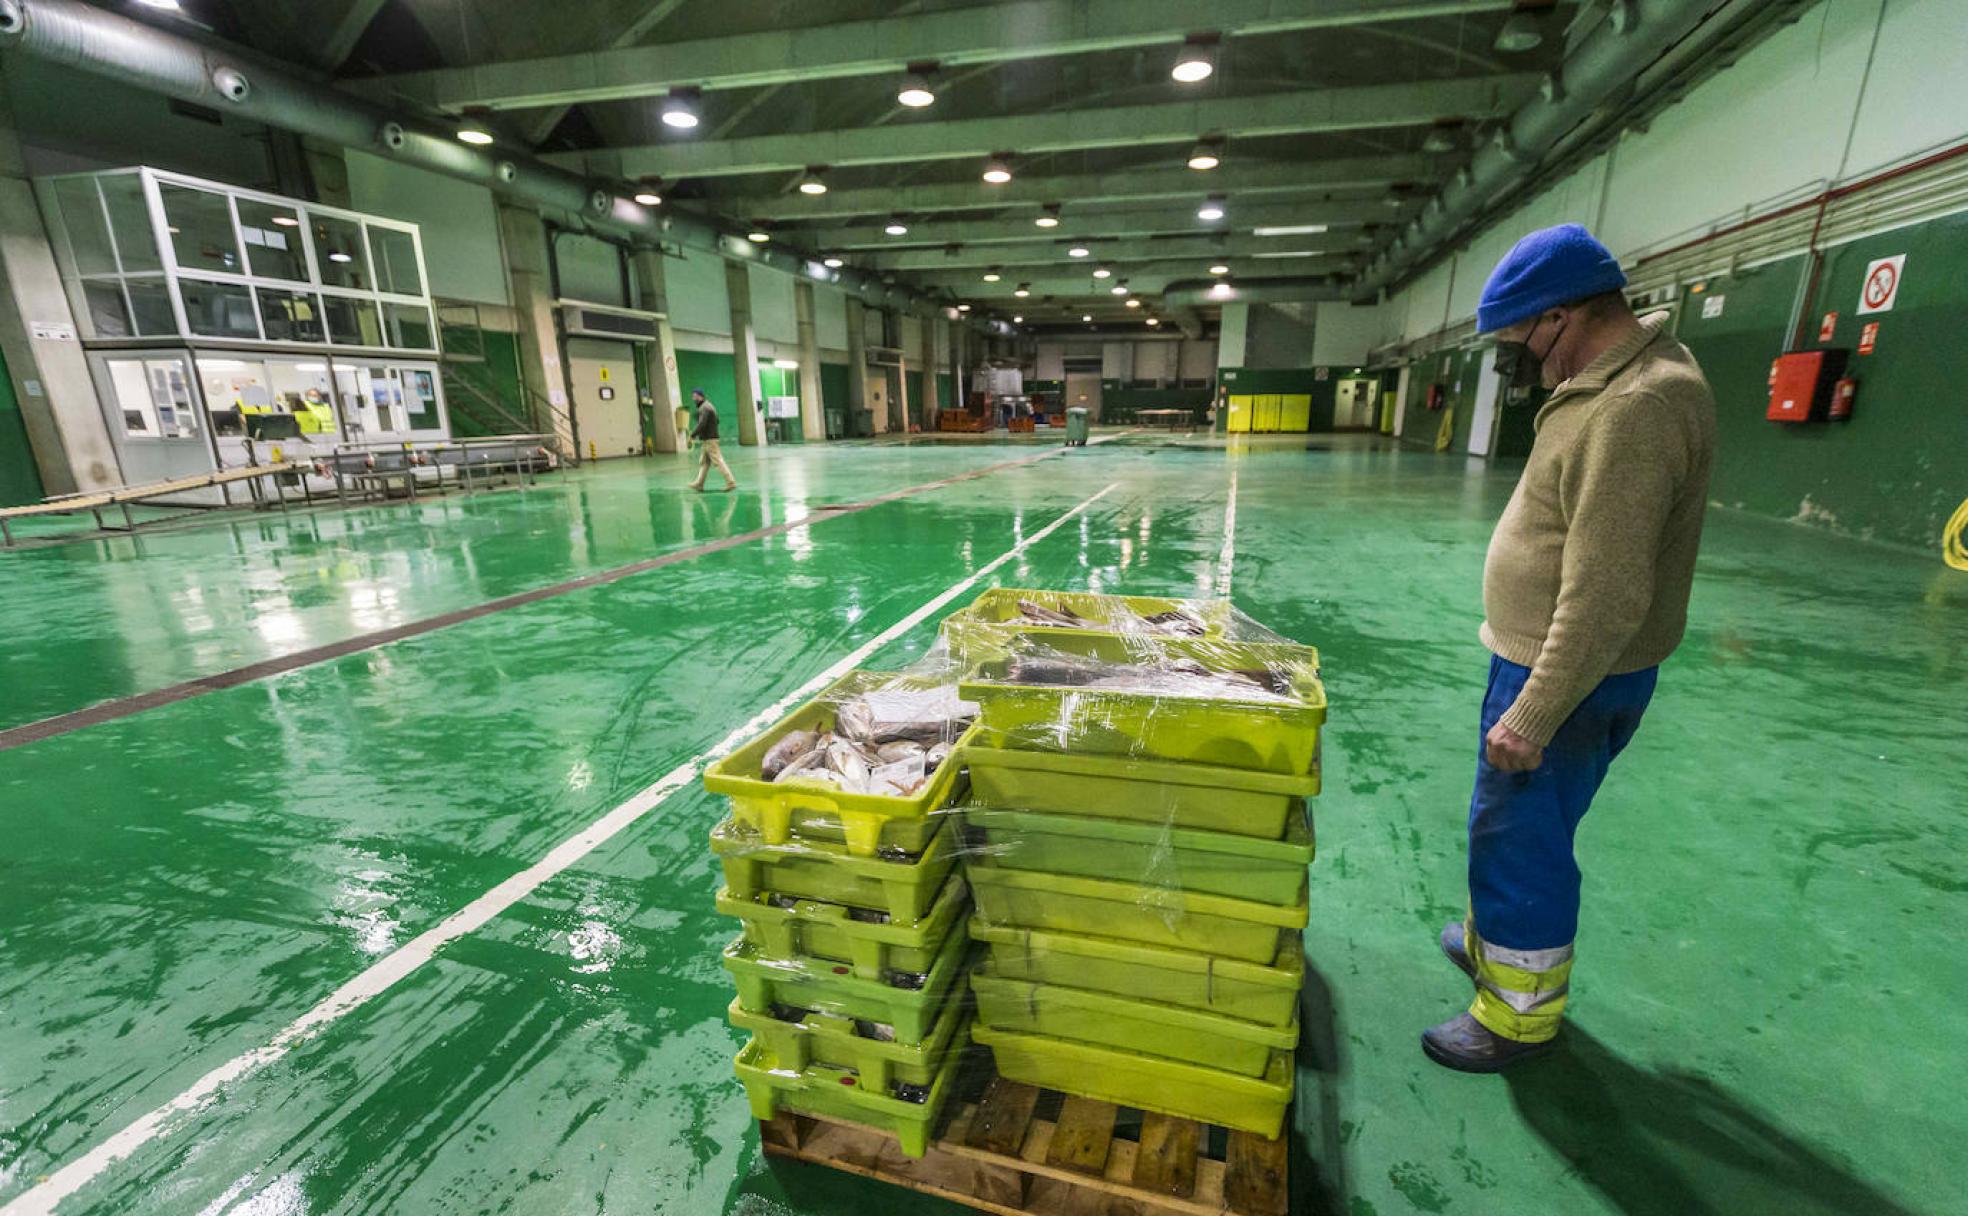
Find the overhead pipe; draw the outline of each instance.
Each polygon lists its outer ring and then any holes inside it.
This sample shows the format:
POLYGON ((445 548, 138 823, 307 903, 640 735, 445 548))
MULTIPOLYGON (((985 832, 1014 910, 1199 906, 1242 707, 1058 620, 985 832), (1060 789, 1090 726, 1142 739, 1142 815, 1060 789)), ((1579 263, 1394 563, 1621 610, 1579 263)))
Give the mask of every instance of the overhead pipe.
POLYGON ((1613 0, 1609 14, 1566 61, 1561 71, 1547 77, 1539 90, 1488 140, 1424 208, 1363 271, 1351 294, 1365 296, 1393 283, 1491 202, 1527 180, 1553 146, 1601 106, 1615 101, 1636 76, 1703 22, 1723 0, 1613 0))
MULTIPOLYGON (((944 310, 949 302, 860 271, 826 269, 817 254, 758 245, 702 216, 668 207, 647 209, 624 195, 623 183, 591 180, 520 152, 468 146, 434 123, 408 117, 297 75, 295 68, 165 31, 75 0, 0 0, 0 48, 226 112, 342 147, 363 150, 486 187, 495 193, 577 218, 585 227, 645 246, 679 243, 840 286, 872 304, 898 304, 917 311, 944 310)), ((970 326, 991 333, 1011 332, 1004 323, 975 319, 970 326)))

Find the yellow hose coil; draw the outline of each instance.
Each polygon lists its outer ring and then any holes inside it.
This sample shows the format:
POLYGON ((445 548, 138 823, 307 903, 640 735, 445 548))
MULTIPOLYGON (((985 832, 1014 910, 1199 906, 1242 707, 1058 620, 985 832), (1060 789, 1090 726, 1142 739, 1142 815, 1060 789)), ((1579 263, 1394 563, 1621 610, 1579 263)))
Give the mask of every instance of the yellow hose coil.
POLYGON ((1944 530, 1943 539, 1943 556, 1948 565, 1957 570, 1968 571, 1968 499, 1955 512, 1944 530))

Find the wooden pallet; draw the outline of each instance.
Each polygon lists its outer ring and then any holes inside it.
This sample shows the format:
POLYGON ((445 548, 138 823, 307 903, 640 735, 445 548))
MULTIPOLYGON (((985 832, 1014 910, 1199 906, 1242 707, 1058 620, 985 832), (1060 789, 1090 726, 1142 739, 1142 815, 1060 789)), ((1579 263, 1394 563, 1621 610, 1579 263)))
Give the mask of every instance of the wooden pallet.
POLYGON ((764 1152, 869 1177, 1005 1216, 1287 1216, 1289 1205, 1287 1165, 1290 1132, 1275 1140, 1053 1092, 993 1076, 976 1101, 954 1101, 942 1134, 922 1159, 905 1157, 894 1135, 860 1125, 786 1112, 760 1125, 764 1152))

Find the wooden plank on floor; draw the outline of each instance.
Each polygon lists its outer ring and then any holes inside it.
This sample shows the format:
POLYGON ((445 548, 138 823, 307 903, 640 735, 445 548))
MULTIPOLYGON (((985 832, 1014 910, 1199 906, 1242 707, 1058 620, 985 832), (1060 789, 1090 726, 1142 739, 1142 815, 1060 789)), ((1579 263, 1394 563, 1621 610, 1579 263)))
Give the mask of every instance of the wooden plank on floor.
POLYGON ((1024 1144, 1029 1125, 1040 1094, 1037 1087, 999 1077, 992 1079, 971 1122, 966 1143, 975 1148, 1007 1156, 1018 1156, 1024 1144))
POLYGON ((1225 1199, 1231 1211, 1243 1216, 1286 1216, 1289 1203, 1287 1179, 1288 1159, 1288 1138, 1282 1135, 1275 1139, 1266 1139, 1250 1132, 1234 1131, 1229 1135, 1226 1156, 1225 1199))
POLYGON ((1186 1198, 1194 1193, 1198 1149, 1201 1142, 1201 1126, 1192 1121, 1149 1112, 1143 1118, 1132 1181, 1135 1186, 1153 1195, 1169 1195, 1186 1198))
POLYGON ((1112 1140, 1117 1107, 1113 1104, 1084 1097, 1068 1095, 1065 1100, 1054 1126, 1046 1159, 1048 1164, 1096 1176, 1103 1175, 1112 1140))

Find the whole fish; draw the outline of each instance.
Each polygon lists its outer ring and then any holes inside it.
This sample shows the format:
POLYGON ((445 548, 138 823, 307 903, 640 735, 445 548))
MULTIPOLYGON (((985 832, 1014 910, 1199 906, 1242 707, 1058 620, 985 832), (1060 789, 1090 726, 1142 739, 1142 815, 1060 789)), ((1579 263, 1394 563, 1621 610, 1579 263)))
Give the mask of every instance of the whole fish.
POLYGON ((819 732, 803 730, 795 730, 782 737, 767 750, 761 764, 761 776, 767 780, 774 780, 790 764, 814 750, 820 744, 821 736, 819 732))
POLYGON ((876 755, 880 763, 887 764, 905 760, 912 756, 922 755, 926 748, 920 743, 909 740, 903 740, 883 744, 876 749, 876 755))
POLYGON ((1035 623, 1063 627, 1084 628, 1090 623, 1069 609, 1055 610, 1028 600, 1020 599, 1016 605, 1020 613, 1028 620, 1035 623))
POLYGON ((853 793, 867 793, 869 785, 869 768, 856 748, 844 739, 834 739, 825 748, 826 768, 836 774, 843 789, 853 793))

